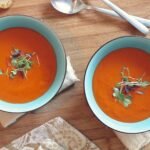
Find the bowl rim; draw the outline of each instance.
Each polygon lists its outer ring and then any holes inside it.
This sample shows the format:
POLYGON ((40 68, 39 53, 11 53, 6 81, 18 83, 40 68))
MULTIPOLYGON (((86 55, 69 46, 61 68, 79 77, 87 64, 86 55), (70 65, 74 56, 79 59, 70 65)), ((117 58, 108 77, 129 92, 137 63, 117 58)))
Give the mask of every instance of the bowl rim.
MULTIPOLYGON (((61 88, 65 79, 67 68, 67 62, 66 57, 67 59, 65 49, 61 41, 56 33, 53 29, 54 28, 50 27, 45 23, 34 17, 28 15, 24 15, 16 14, 18 15, 13 14, 15 15, 9 15, 0 17, 0 21, 1 19, 16 18, 18 19, 19 18, 23 19, 28 20, 28 19, 34 22, 39 24, 42 28, 44 28, 48 31, 49 31, 50 35, 51 33, 52 35, 59 45, 61 50, 62 50, 63 57, 64 61, 64 72, 62 74, 62 79, 59 84, 59 86, 57 86, 57 89, 55 93, 53 93, 53 97, 52 95, 50 99, 49 97, 49 101, 46 97, 46 99, 43 103, 38 105, 38 103, 34 108, 34 105, 31 109, 30 107, 23 109, 25 108, 19 109, 15 108, 15 112, 14 109, 10 110, 12 109, 4 108, 0 108, 0 111, 12 113, 23 113, 32 111, 37 109, 45 105, 53 99, 57 94, 61 88)), ((26 105, 30 105, 30 103, 34 102, 39 98, 36 98, 36 99, 30 102, 17 104, 13 103, 5 102, 7 101, 0 100, 0 102, 3 101, 3 102, 8 104, 8 105, 17 106, 17 107, 22 105, 23 107, 24 103, 26 105)), ((47 91, 45 91, 43 95, 42 95, 38 97, 45 96, 46 92, 49 90, 49 88, 47 91)), ((47 40, 48 40, 44 35, 40 35, 42 36, 47 40)), ((35 30, 35 31, 39 33, 37 34, 42 34, 40 33, 39 32, 35 30)), ((51 84, 53 84, 56 79, 54 79, 53 83, 51 84)), ((27 27, 21 27, 24 28, 29 28, 27 27)), ((11 27, 9 28, 13 28, 15 27, 11 27)), ((2 30, 0 30, 0 31, 4 31, 2 30)), ((50 88, 52 86, 48 87, 50 88)))
MULTIPOLYGON (((147 37, 137 36, 122 36, 118 37, 108 41, 100 46, 93 54, 89 60, 85 70, 83 82, 84 91, 84 95, 89 106, 92 111, 96 117, 97 121, 98 120, 105 125, 110 128, 116 131, 121 133, 132 134, 142 133, 148 131, 150 131, 150 127, 149 129, 144 129, 146 130, 143 129, 138 132, 137 130, 135 131, 130 128, 128 129, 127 127, 127 130, 123 130, 115 127, 115 128, 110 125, 104 121, 105 119, 104 120, 100 118, 102 116, 98 116, 98 113, 95 109, 94 111, 94 107, 93 105, 95 104, 91 104, 92 102, 90 101, 93 101, 92 98, 88 98, 86 86, 85 87, 88 76, 87 78, 87 72, 89 68, 89 66, 92 61, 98 52, 105 46, 110 43, 123 38, 139 38, 147 40, 150 40, 150 39, 146 38, 147 37)), ((101 109, 98 105, 94 97, 94 102, 95 100, 96 104, 99 108, 99 110, 103 112, 110 120, 114 120, 116 123, 120 123, 125 126, 133 124, 134 125, 138 124, 145 121, 146 120, 150 120, 150 118, 137 122, 129 123, 119 121, 112 118, 104 112, 101 109)), ((95 69, 94 70, 95 72, 95 69)))

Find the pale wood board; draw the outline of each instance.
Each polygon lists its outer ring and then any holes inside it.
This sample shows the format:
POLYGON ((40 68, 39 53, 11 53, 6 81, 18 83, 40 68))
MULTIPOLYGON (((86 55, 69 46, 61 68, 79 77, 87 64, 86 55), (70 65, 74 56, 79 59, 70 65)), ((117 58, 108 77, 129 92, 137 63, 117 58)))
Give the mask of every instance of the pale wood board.
MULTIPOLYGON (((112 39, 120 36, 135 35, 141 35, 138 31, 125 22, 90 10, 82 12, 83 13, 68 16, 55 11, 49 3, 49 0, 14 0, 13 6, 9 10, 0 10, 0 16, 19 14, 31 16, 35 17, 40 19, 48 25, 52 27, 58 35, 62 42, 66 50, 66 54, 70 56, 75 70, 76 70, 77 75, 82 80, 69 90, 59 95, 55 99, 45 106, 35 111, 28 114, 20 119, 13 125, 5 129, 0 126, 0 147, 4 146, 14 139, 19 137, 25 133, 36 127, 57 116, 61 116, 62 117, 71 124, 78 129, 103 150, 125 150, 125 148, 118 139, 115 135, 112 130, 100 123, 93 114, 88 105, 86 99, 84 95, 83 82, 85 70, 87 65, 90 58, 96 51, 96 50, 106 42, 112 39)), ((150 0, 111 0, 129 13, 150 19, 150 0)), ((104 3, 94 0, 88 1, 88 2, 102 7, 106 7, 104 3)))

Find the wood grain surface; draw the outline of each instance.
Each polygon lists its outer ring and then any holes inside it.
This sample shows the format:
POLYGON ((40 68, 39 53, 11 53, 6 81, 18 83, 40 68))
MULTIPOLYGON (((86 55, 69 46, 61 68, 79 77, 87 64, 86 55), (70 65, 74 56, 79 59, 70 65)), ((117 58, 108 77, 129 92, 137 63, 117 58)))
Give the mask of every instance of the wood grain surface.
MULTIPOLYGON (((0 16, 2 16, 18 14, 31 16, 39 19, 44 22, 48 25, 55 30, 62 42, 65 48, 66 54, 70 56, 74 68, 77 74, 81 81, 77 83, 72 87, 59 95, 52 101, 48 104, 41 108, 26 115, 20 119, 13 125, 5 129, 0 126, 0 148, 14 139, 19 137, 25 133, 49 120, 57 116, 61 116, 67 121, 78 129, 103 150, 125 150, 125 148, 118 139, 115 135, 112 130, 105 126, 100 122, 96 118, 93 114, 88 105, 86 99, 84 95, 83 82, 85 70, 88 62, 96 50, 106 42, 112 39, 120 36, 135 35, 142 35, 130 25, 124 21, 98 13, 94 11, 88 10, 75 15, 70 15, 70 16, 62 14, 54 10, 50 4, 49 0, 14 0, 13 6, 9 10, 0 10, 0 16)), ((131 14, 143 17, 150 19, 150 0, 112 0, 112 1, 131 14)), ((96 0, 90 0, 85 2, 107 8, 105 4, 96 0)))

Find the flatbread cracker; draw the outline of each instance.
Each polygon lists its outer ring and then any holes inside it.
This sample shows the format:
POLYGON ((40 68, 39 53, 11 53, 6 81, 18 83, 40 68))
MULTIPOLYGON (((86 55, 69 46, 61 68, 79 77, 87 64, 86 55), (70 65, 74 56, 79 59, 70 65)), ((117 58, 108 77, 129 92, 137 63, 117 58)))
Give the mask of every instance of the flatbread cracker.
POLYGON ((77 130, 64 120, 62 118, 58 117, 51 120, 39 127, 32 130, 21 137, 13 141, 8 145, 1 149, 0 147, 0 150, 101 150, 95 144, 90 141, 83 135, 77 130))

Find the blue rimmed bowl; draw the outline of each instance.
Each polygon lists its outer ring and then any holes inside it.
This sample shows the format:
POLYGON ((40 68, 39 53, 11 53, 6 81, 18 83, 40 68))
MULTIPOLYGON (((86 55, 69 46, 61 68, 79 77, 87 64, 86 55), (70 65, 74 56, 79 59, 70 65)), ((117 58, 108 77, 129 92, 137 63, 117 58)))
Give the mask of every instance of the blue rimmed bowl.
POLYGON ((106 125, 111 128, 118 131, 126 133, 137 133, 144 132, 150 130, 150 118, 146 119, 145 120, 133 123, 127 123, 118 121, 113 119, 103 112, 99 105, 97 103, 94 96, 93 89, 93 83, 92 85, 93 77, 94 73, 97 66, 105 56, 106 56, 110 53, 118 49, 123 48, 129 47, 133 48, 137 48, 142 50, 148 53, 150 53, 150 39, 142 38, 144 37, 138 37, 131 36, 127 37, 121 37, 113 40, 107 43, 100 48, 98 50, 92 57, 88 65, 85 75, 84 85, 85 93, 86 98, 89 105, 91 109, 98 119, 106 125))
POLYGON ((6 102, 2 100, 0 100, 0 110, 10 112, 25 112, 33 110, 38 108, 44 105, 50 101, 56 95, 60 88, 64 80, 66 72, 66 58, 65 54, 64 49, 60 41, 56 35, 53 31, 53 30, 46 26, 41 22, 38 20, 31 17, 23 16, 8 16, 0 18, 0 31, 5 30, 9 28, 18 27, 22 27, 31 29, 37 32, 46 38, 51 45, 52 45, 56 56, 57 66, 57 70, 55 78, 52 84, 48 90, 40 97, 30 102, 21 104, 14 104, 6 102))

